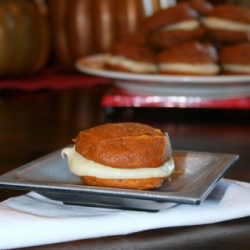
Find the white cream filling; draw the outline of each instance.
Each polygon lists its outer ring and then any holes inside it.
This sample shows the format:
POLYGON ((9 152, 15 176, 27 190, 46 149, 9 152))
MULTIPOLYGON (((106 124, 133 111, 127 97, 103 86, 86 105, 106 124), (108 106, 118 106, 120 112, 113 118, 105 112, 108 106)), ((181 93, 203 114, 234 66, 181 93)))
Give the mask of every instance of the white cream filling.
POLYGON ((239 64, 222 64, 222 69, 228 71, 236 72, 240 72, 250 74, 250 64, 245 65, 239 64))
POLYGON ((212 29, 220 29, 232 31, 249 32, 250 32, 250 24, 248 24, 232 21, 220 18, 212 17, 206 17, 208 18, 204 18, 202 22, 205 27, 212 29))
POLYGON ((159 32, 171 30, 178 30, 178 29, 190 31, 188 30, 194 30, 200 26, 200 22, 197 20, 185 20, 187 21, 182 21, 178 23, 173 23, 175 24, 168 25, 160 29, 159 28, 159 32))
POLYGON ((162 71, 184 72, 188 72, 202 74, 216 74, 218 73, 220 69, 219 65, 213 64, 197 64, 179 63, 159 63, 159 70, 162 71))
POLYGON ((111 179, 134 179, 155 178, 164 178, 170 175, 173 171, 175 166, 172 158, 162 166, 155 168, 145 168, 131 169, 115 168, 102 165, 94 162, 83 157, 83 156, 76 152, 74 147, 68 148, 63 149, 61 153, 63 158, 65 154, 68 160, 68 164, 70 171, 74 174, 78 176, 93 176, 98 178, 111 179))
POLYGON ((134 61, 121 56, 109 56, 106 58, 106 62, 111 65, 124 67, 125 68, 133 72, 141 73, 150 72, 148 73, 153 73, 157 71, 157 67, 155 63, 141 62, 134 61))

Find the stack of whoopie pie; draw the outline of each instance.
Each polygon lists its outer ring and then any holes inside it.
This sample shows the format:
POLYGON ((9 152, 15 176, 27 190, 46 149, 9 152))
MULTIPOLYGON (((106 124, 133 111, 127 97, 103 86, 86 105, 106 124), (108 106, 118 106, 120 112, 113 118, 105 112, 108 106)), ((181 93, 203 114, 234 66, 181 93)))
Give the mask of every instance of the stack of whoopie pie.
POLYGON ((134 73, 153 74, 186 75, 203 75, 212 76, 220 74, 250 74, 250 8, 238 5, 224 4, 214 6, 206 0, 187 0, 170 7, 161 10, 146 18, 142 23, 140 31, 132 34, 128 34, 122 38, 120 42, 113 45, 105 62, 105 68, 111 70, 125 71, 134 73))

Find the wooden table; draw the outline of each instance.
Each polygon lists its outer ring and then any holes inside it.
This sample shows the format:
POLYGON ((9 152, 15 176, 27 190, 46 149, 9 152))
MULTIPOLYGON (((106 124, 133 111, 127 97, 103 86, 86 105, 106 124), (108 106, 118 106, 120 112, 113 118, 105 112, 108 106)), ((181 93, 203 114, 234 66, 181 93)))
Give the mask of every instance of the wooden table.
MULTIPOLYGON (((117 108, 111 112, 100 106, 100 101, 103 94, 108 90, 109 86, 95 86, 97 87, 56 91, 44 90, 33 92, 11 91, 5 90, 0 92, 0 174, 3 174, 19 166, 71 143, 71 139, 75 137, 79 131, 102 123, 122 121, 136 121, 145 123, 169 132, 173 149, 240 154, 240 159, 226 175, 227 178, 250 182, 250 110, 244 110, 157 108, 117 108)), ((109 237, 56 244, 47 247, 50 249, 162 249, 247 249, 250 244, 250 217, 210 225, 162 229, 146 231, 124 236, 109 237)), ((0 189, 0 201, 24 193, 21 191, 0 189)), ((31 249, 44 249, 45 246, 29 248, 31 249)))

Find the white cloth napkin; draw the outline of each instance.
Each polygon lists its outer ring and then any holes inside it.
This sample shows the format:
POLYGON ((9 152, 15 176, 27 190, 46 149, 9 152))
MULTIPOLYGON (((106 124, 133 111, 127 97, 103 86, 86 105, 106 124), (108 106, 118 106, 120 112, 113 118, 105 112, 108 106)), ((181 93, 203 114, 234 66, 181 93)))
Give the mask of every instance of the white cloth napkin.
POLYGON ((39 245, 83 239, 116 235, 122 235, 145 230, 159 228, 206 224, 213 223, 243 217, 250 216, 250 183, 222 179, 203 203, 199 206, 193 205, 180 205, 167 209, 156 212, 124 211, 113 209, 96 208, 64 205, 63 203, 51 200, 33 192, 18 197, 12 198, 0 203, 0 249, 7 249, 39 245))

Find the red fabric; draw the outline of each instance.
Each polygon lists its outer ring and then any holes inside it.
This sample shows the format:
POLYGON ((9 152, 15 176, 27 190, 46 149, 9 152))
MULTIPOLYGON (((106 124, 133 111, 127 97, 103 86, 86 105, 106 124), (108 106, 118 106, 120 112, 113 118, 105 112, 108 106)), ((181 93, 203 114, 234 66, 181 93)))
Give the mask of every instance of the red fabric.
POLYGON ((95 85, 104 84, 110 84, 110 80, 106 78, 97 77, 83 74, 81 73, 66 73, 61 70, 57 67, 50 67, 52 68, 47 68, 43 70, 37 74, 33 76, 27 77, 23 77, 11 79, 0 79, 0 90, 5 89, 14 89, 28 91, 33 91, 41 89, 54 89, 61 90, 59 89, 77 88, 90 87, 95 85))
POLYGON ((225 108, 232 109, 250 109, 250 98, 241 98, 219 99, 201 99, 198 101, 193 102, 193 98, 186 98, 186 101, 183 101, 183 99, 179 100, 178 97, 174 97, 174 99, 170 96, 155 96, 135 95, 129 94, 122 90, 118 88, 114 88, 108 93, 103 96, 101 104, 105 107, 168 107, 173 108, 171 107, 188 108, 220 108, 227 109, 225 108))

